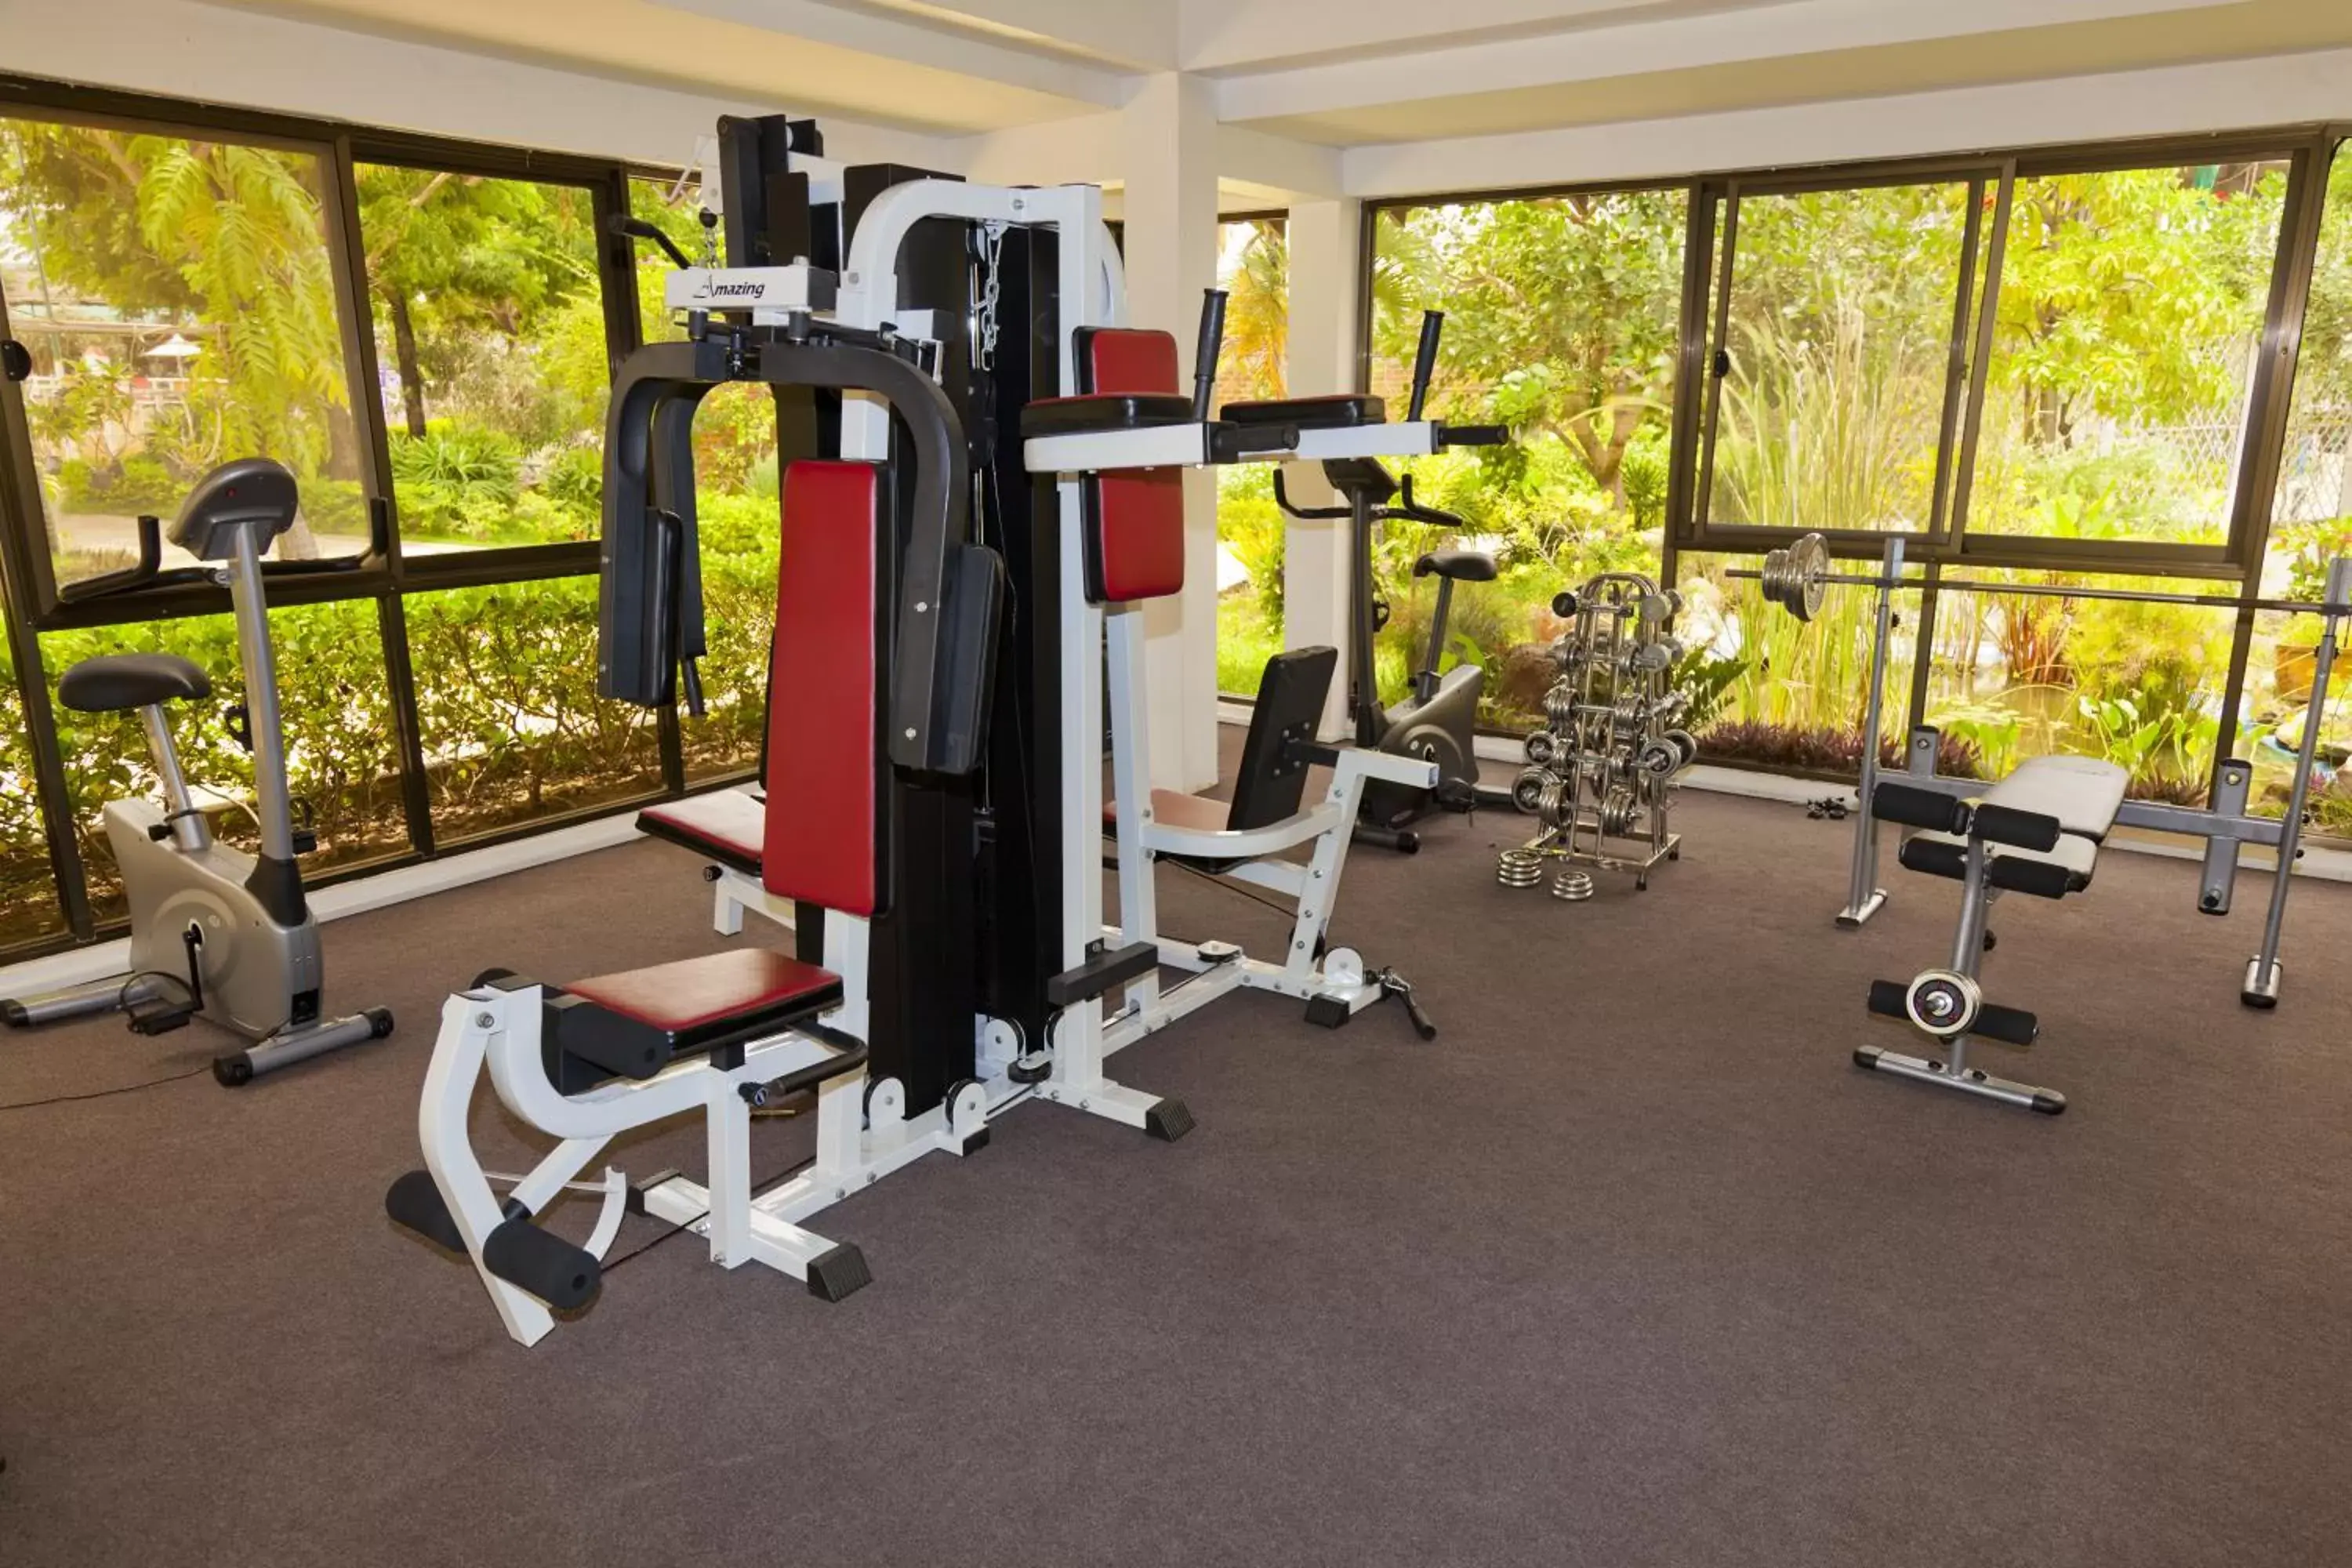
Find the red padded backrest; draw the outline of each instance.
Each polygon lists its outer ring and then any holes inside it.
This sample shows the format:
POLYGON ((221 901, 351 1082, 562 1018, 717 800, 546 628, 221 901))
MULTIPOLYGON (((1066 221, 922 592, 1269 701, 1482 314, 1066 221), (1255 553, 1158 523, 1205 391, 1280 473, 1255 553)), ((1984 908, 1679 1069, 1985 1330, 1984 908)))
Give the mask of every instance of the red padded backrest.
MULTIPOLYGON (((1182 590, 1184 576, 1182 470, 1175 468, 1106 471, 1087 480, 1086 568, 1088 597, 1097 603, 1117 603, 1172 595, 1182 590)), ((1161 331, 1101 328, 1081 330, 1076 342, 1080 394, 1174 394, 1180 392, 1176 342, 1171 334, 1161 331)))
POLYGON ((877 914, 881 904, 877 825, 877 550, 881 489, 878 464, 839 461, 794 461, 783 474, 778 596, 772 669, 782 678, 771 683, 762 881, 769 892, 861 917, 877 914))

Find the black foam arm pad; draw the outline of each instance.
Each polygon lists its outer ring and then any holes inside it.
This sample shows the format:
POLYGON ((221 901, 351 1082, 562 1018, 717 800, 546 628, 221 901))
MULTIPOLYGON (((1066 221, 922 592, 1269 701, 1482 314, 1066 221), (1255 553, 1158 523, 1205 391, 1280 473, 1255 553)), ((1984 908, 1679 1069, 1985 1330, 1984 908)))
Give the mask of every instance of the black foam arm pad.
POLYGON ((1867 1008, 1873 1014, 1907 1021, 1908 1014, 1906 1000, 1907 987, 1900 981, 1873 980, 1869 986, 1867 1008))
POLYGON ((2037 1016, 2030 1011, 1987 1003, 1982 1005, 1970 1031, 1973 1035, 2020 1047, 2031 1046, 2038 1039, 2039 1027, 2037 1016))
POLYGON ((384 1205, 388 1216, 399 1226, 450 1251, 461 1254, 466 1250, 464 1239, 429 1171, 411 1170, 396 1180, 385 1194, 384 1205))
POLYGON ((1875 786, 1870 805, 1874 815, 1880 819, 1934 831, 1954 833, 1965 831, 1969 815, 1966 803, 1949 795, 1897 783, 1881 782, 1875 786))
POLYGON ((485 1241, 480 1262, 492 1274, 535 1295, 557 1310, 571 1310, 584 1305, 595 1295, 600 1284, 601 1266, 595 1256, 539 1227, 527 1216, 518 1215, 502 1222, 485 1241))
POLYGON ((2045 851, 2056 847, 2063 826, 2058 817, 1993 804, 1981 804, 1974 810, 1969 829, 1971 836, 1989 841, 2033 851, 2045 851))

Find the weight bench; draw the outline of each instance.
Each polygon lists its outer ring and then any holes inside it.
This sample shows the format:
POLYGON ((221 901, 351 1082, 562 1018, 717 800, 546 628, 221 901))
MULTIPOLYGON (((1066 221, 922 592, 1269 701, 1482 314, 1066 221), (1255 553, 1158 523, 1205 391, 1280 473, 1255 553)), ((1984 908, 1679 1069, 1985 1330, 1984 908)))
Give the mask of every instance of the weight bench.
POLYGON ((1883 781, 1870 801, 1875 816, 1919 829, 1906 837, 1898 856, 1905 868, 1963 882, 1963 901, 1950 968, 1924 970, 1909 983, 1873 981, 1868 1004, 1871 1013, 1906 1020, 1945 1046, 1943 1057, 1915 1057, 1866 1047, 1854 1051, 1856 1066, 1937 1084, 2054 1116, 2064 1111, 2065 1097, 2057 1091, 1999 1078, 1967 1065, 1968 1042, 1972 1036, 2023 1047, 2037 1039, 2040 1025, 2032 1013, 1987 1002, 1979 983, 1982 955, 1991 942, 1988 923, 1990 902, 2003 891, 2059 900, 2089 887, 2100 847, 2122 807, 2129 773, 2116 764, 2082 757, 2048 756, 2030 760, 1973 801, 1902 784, 1883 781))

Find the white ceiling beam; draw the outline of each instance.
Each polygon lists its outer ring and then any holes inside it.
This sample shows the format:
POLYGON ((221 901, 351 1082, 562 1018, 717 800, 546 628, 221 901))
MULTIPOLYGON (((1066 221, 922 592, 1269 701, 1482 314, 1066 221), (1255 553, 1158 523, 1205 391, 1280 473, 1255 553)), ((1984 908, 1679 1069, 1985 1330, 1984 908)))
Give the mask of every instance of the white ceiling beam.
POLYGON ((1127 72, 1171 70, 1180 65, 1178 26, 1180 6, 1172 0, 830 0, 844 8, 886 11, 946 25, 969 33, 1000 37, 1016 45, 1038 47, 1067 57, 1094 60, 1127 72))
MULTIPOLYGON (((104 27, 92 26, 89 12, 58 5, 6 5, 7 68, 30 75, 197 100, 481 141, 656 163, 687 164, 719 114, 772 112, 781 106, 725 94, 688 92, 526 64, 472 52, 183 0, 108 0, 104 27)), ((850 160, 927 163, 946 156, 956 142, 833 116, 824 121, 829 148, 850 160)))
POLYGON ((2020 83, 1493 136, 1352 147, 1341 155, 1348 194, 1368 199, 1462 191, 1499 190, 1650 178, 1671 179, 1714 172, 1964 153, 1984 149, 2234 131, 2249 127, 2352 119, 2352 48, 2020 83))
POLYGON ((1127 77, 1119 71, 1024 48, 982 42, 970 36, 852 6, 821 4, 814 0, 653 0, 662 8, 766 30, 792 39, 815 42, 893 60, 975 77, 1105 108, 1118 108, 1130 93, 1127 77))
POLYGON ((1398 56, 1223 78, 1215 89, 1221 118, 1241 122, 1686 68, 2206 6, 2211 0, 1974 0, 1963 6, 1946 0, 1792 0, 1770 7, 1638 23, 1622 26, 1424 50, 1398 56))

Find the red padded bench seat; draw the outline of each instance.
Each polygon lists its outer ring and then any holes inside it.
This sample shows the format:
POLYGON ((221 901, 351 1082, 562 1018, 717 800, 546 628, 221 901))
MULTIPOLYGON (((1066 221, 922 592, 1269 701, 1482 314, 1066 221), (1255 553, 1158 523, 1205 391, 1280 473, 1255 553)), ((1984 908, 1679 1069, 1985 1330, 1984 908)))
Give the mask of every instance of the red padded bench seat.
POLYGON ((639 831, 696 851, 714 861, 751 877, 761 876, 765 837, 765 805, 738 790, 727 789, 643 808, 635 823, 639 831))
MULTIPOLYGON (((549 1050, 609 1073, 643 1081, 687 1055, 726 1053, 808 1021, 842 1002, 843 985, 837 974, 767 948, 746 948, 581 980, 548 994, 549 1050)), ((565 1092, 578 1092, 583 1075, 569 1071, 554 1074, 565 1092)), ((504 985, 530 984, 509 978, 504 985)), ((835 1071, 854 1063, 835 1063, 835 1071)))

